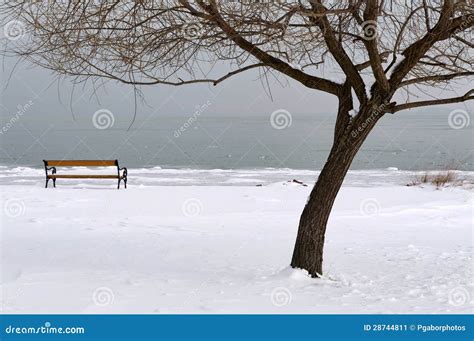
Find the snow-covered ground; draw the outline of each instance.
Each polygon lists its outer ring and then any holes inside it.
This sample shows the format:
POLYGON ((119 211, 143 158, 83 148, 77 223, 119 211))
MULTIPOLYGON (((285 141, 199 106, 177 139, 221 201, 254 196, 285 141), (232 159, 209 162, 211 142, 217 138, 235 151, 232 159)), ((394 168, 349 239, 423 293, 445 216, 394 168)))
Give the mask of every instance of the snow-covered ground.
MULTIPOLYGON (((2 200, 1 251, 1 305, 3 313, 473 313, 473 191, 469 186, 436 189, 430 186, 406 187, 414 173, 391 170, 351 172, 338 198, 329 223, 325 250, 324 279, 311 279, 302 271, 288 268, 296 233, 299 216, 311 187, 287 182, 293 178, 311 183, 317 174, 309 171, 284 170, 208 171, 145 169, 130 170, 129 189, 117 191, 114 182, 74 181, 58 180, 57 188, 44 189, 43 169, 2 167, 0 171, 0 187, 2 200)), ((474 172, 465 172, 458 174, 472 183, 474 172)))

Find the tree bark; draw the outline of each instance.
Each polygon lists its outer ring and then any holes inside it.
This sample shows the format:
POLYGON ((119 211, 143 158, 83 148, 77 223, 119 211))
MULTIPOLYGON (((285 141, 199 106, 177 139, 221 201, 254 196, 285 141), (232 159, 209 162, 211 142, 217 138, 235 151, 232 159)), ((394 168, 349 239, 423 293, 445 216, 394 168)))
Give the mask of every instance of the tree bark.
POLYGON ((310 195, 300 218, 299 227, 291 264, 292 267, 299 268, 307 270, 312 277, 320 277, 323 273, 322 265, 323 263, 323 251, 325 236, 327 222, 335 200, 350 166, 360 147, 379 118, 379 114, 375 115, 366 110, 365 114, 361 114, 355 122, 350 123, 351 129, 347 129, 343 132, 336 132, 334 143, 327 160, 310 195), (357 134, 353 134, 359 128, 364 121, 364 129, 357 134))

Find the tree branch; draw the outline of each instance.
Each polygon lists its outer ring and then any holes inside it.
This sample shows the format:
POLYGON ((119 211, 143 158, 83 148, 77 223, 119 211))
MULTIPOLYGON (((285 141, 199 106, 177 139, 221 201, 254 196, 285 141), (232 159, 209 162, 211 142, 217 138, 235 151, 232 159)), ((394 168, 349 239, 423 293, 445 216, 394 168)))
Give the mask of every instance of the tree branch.
POLYGON ((329 80, 307 74, 299 70, 292 67, 287 63, 275 57, 264 51, 244 38, 222 18, 218 11, 215 1, 210 1, 210 5, 205 4, 202 0, 196 0, 200 7, 207 11, 210 16, 210 20, 214 21, 227 36, 230 39, 238 46, 249 53, 267 66, 272 68, 298 81, 308 87, 329 93, 338 96, 340 91, 341 85, 329 80))
MULTIPOLYGON (((101 77, 117 81, 124 84, 131 85, 157 85, 159 84, 173 86, 178 86, 194 84, 201 83, 211 83, 215 86, 229 78, 233 76, 248 70, 260 67, 265 67, 266 65, 262 63, 258 63, 256 64, 252 64, 230 72, 219 78, 213 79, 202 79, 182 80, 175 82, 168 81, 162 80, 158 80, 146 82, 134 80, 129 80, 116 76, 101 69, 96 68, 97 71, 102 73, 101 77)), ((63 73, 70 76, 83 77, 92 77, 97 76, 97 74, 89 73, 71 73, 66 70, 63 70, 63 73)), ((39 62, 38 64, 47 69, 52 69, 45 65, 41 65, 39 62)))
POLYGON ((427 32, 424 37, 410 45, 403 53, 405 58, 395 69, 389 81, 391 91, 394 93, 399 86, 403 79, 433 45, 437 42, 448 38, 453 35, 457 29, 466 29, 474 25, 474 23, 466 18, 462 17, 449 20, 453 13, 454 5, 452 0, 445 0, 439 19, 433 29, 427 32))
POLYGON ((400 111, 419 107, 439 105, 446 104, 457 103, 466 101, 470 100, 474 100, 474 89, 472 89, 468 92, 462 96, 444 99, 431 100, 421 101, 396 105, 395 102, 386 108, 386 112, 393 113, 400 111))
MULTIPOLYGON (((327 17, 323 16, 312 17, 311 20, 320 28, 327 46, 329 50, 347 77, 359 100, 362 104, 367 102, 367 97, 365 84, 355 65, 354 65, 349 57, 336 37, 327 17)), ((323 14, 328 11, 319 0, 311 1, 311 6, 316 14, 323 14)))
MULTIPOLYGON (((382 60, 378 48, 377 43, 377 39, 362 39, 367 49, 370 61, 370 63, 374 76, 376 80, 376 84, 374 84, 374 88, 380 86, 384 93, 388 93, 390 87, 382 65, 382 60)), ((379 11, 378 4, 378 0, 370 0, 366 2, 366 7, 364 13, 364 20, 376 22, 379 11)))
MULTIPOLYGON (((357 70, 361 71, 371 66, 371 60, 369 60, 362 63, 356 65, 354 66, 358 69, 357 70)), ((388 57, 389 56, 391 52, 390 51, 387 51, 383 52, 379 55, 380 59, 382 62, 386 62, 388 57)))
POLYGON ((472 76, 474 75, 474 72, 457 72, 459 73, 455 73, 443 75, 437 75, 421 77, 409 79, 402 82, 401 82, 399 86, 401 87, 413 84, 417 84, 429 82, 436 82, 447 81, 452 79, 457 78, 472 76))

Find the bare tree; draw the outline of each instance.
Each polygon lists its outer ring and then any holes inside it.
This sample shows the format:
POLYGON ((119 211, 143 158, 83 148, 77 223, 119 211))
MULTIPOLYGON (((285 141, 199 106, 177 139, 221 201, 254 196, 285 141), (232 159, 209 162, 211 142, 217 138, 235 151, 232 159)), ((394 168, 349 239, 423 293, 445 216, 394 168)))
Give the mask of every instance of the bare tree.
POLYGON ((474 99, 474 90, 452 98, 432 98, 426 90, 431 86, 439 87, 473 75, 472 30, 474 15, 472 1, 401 0, 348 0, 344 1, 302 0, 205 0, 67 1, 9 1, 0 6, 7 28, 24 31, 23 39, 11 39, 5 51, 7 55, 17 55, 60 74, 72 76, 78 82, 90 79, 109 79, 136 86, 162 84, 177 86, 194 83, 210 83, 215 85, 241 72, 258 69, 264 77, 282 74, 309 88, 338 97, 337 117, 332 148, 302 213, 291 266, 308 270, 312 276, 322 275, 323 248, 327 221, 337 194, 354 157, 383 114, 427 106, 461 102, 474 99), (200 71, 203 63, 213 64, 223 62, 229 67, 228 73, 210 78, 200 71), (324 69, 334 70, 329 75, 325 76, 324 69))

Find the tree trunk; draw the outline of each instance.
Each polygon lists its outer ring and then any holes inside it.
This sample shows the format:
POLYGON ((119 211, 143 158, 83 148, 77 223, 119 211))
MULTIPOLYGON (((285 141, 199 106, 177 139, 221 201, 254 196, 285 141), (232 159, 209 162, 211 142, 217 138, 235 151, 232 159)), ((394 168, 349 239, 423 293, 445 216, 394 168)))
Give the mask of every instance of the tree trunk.
POLYGON ((292 267, 299 268, 307 270, 312 277, 318 277, 322 276, 323 250, 325 237, 326 225, 336 197, 348 170, 357 152, 376 122, 380 117, 372 114, 371 118, 367 118, 370 113, 368 110, 365 114, 361 114, 359 118, 358 122, 353 122, 352 131, 342 129, 338 132, 336 127, 335 141, 328 158, 311 193, 300 218, 299 227, 291 264, 292 267), (353 134, 360 127, 361 122, 365 123, 363 131, 358 131, 361 133, 353 134))

